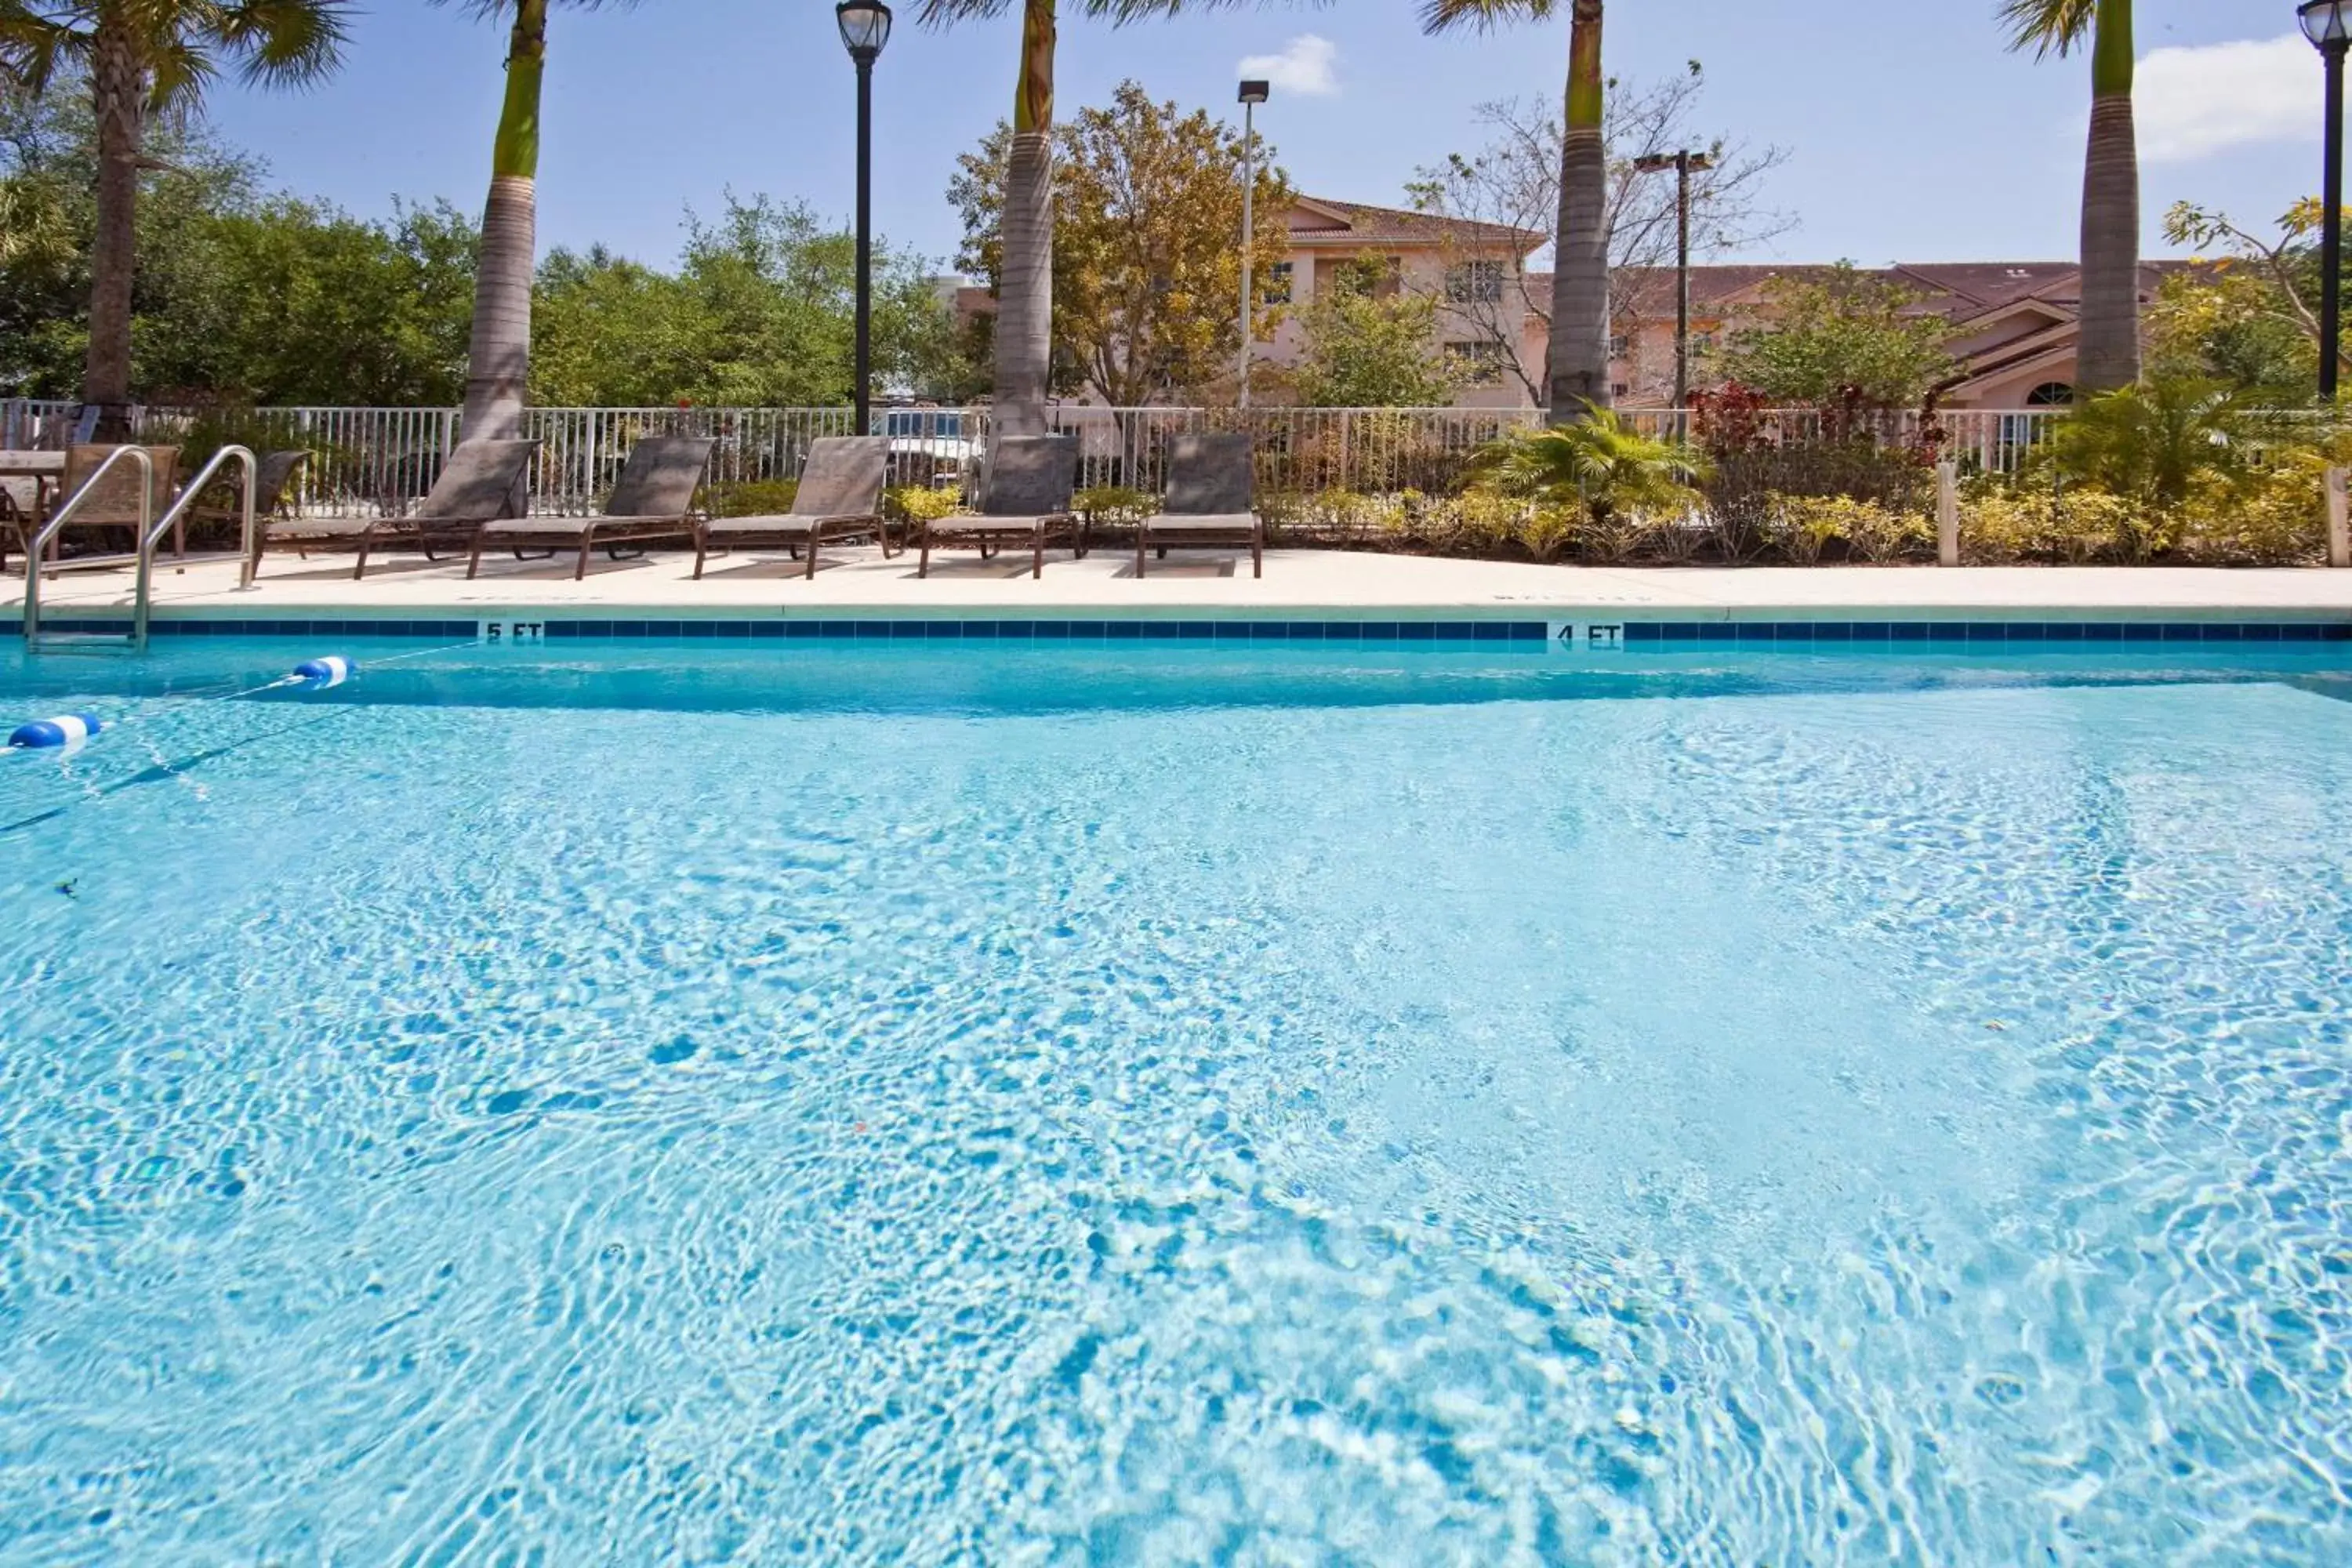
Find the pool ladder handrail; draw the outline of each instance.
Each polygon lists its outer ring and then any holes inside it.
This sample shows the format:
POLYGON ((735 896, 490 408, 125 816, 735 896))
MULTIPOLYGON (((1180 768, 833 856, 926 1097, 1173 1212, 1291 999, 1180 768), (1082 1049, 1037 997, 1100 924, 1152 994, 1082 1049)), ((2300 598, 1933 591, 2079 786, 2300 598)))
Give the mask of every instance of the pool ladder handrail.
POLYGON ((154 552, 163 537, 184 516, 225 462, 234 459, 241 464, 240 590, 249 586, 254 574, 257 555, 255 537, 257 459, 247 447, 232 444, 222 447, 183 489, 179 496, 152 524, 142 529, 136 578, 132 647, 142 652, 148 644, 154 552))
POLYGON ((40 585, 46 552, 88 498, 96 492, 98 480, 121 460, 133 460, 142 471, 139 509, 139 535, 145 540, 153 507, 154 467, 152 458, 142 446, 123 445, 108 454, 78 489, 60 506, 27 544, 26 582, 20 627, 27 651, 38 651, 40 585))
POLYGON ((257 460, 251 449, 232 443, 217 450, 160 516, 152 519, 153 463, 142 447, 123 446, 109 455, 31 542, 22 630, 28 651, 39 650, 39 560, 97 481, 117 461, 128 458, 141 465, 143 479, 140 500, 139 545, 136 557, 133 624, 126 644, 136 652, 148 647, 152 605, 152 582, 155 552, 164 534, 182 520, 225 463, 234 459, 241 465, 240 506, 240 588, 249 586, 254 573, 257 460))

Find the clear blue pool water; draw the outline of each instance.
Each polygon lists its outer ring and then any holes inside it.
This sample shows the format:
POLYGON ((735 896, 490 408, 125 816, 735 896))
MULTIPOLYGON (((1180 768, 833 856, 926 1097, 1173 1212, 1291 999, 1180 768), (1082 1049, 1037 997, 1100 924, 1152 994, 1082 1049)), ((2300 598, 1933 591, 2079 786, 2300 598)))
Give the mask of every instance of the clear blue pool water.
POLYGON ((2330 1563, 2352 1560, 2352 703, 2343 653, 2047 656, 969 651, 368 648, 349 688, 222 699, 322 649, 278 641, 0 665, 10 721, 86 705, 115 722, 80 754, 0 756, 0 1552, 12 1563, 2330 1563))

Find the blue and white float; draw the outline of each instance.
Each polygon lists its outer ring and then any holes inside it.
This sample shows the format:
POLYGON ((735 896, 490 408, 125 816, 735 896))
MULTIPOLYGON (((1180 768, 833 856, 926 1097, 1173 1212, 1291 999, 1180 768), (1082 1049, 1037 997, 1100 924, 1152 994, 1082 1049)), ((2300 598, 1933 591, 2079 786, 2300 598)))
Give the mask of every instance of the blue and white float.
POLYGON ((341 656, 327 656, 304 661, 294 668, 289 679, 318 689, 331 688, 341 684, 356 672, 356 665, 341 656))
POLYGON ((8 745, 12 748, 46 749, 76 746, 102 731, 102 724, 96 716, 86 714, 67 714, 20 725, 9 735, 8 745))

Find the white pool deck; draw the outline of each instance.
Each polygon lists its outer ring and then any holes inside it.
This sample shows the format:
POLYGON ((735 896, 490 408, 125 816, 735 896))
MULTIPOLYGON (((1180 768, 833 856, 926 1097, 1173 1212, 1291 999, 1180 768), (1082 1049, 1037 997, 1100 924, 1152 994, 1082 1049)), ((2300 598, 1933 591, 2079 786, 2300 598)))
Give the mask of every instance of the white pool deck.
MULTIPOLYGON (((665 552, 617 563, 598 555, 583 583, 571 579, 571 561, 487 562, 478 581, 456 564, 396 554, 372 563, 364 581, 352 582, 349 557, 268 556, 256 586, 240 591, 234 560, 159 561, 152 593, 157 619, 267 617, 330 611, 347 617, 581 615, 905 616, 950 610, 966 617, 1035 613, 1135 618, 1381 613, 1557 619, 1991 618, 2020 614, 2100 620, 2161 613, 2178 618, 2352 618, 2352 570, 2049 567, 1622 568, 1540 565, 1323 551, 1271 551, 1262 581, 1222 556, 1171 557, 1136 581, 1129 552, 1097 550, 1083 562, 1051 555, 1040 581, 1030 578, 1027 560, 982 562, 967 552, 936 560, 929 580, 917 579, 913 558, 853 548, 827 552, 814 581, 778 556, 714 558, 701 582, 691 580, 691 555, 665 552)), ((46 618, 128 613, 133 576, 122 571, 60 574, 42 584, 46 618)), ((0 584, 0 617, 13 618, 24 587, 15 569, 0 584)))

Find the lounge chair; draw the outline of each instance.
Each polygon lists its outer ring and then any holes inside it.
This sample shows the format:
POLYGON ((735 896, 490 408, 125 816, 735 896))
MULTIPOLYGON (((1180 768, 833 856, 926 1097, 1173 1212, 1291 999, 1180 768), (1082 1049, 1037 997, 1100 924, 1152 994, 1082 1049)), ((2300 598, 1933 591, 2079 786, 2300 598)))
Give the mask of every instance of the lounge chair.
MULTIPOLYGON (((312 456, 308 450, 278 450, 257 456, 253 484, 257 542, 270 522, 290 521, 290 490, 294 479, 312 456)), ((184 555, 188 523, 224 525, 233 531, 242 528, 241 470, 224 468, 205 488, 205 493, 189 507, 175 526, 173 552, 184 555)))
POLYGON ((695 539, 699 528, 692 509, 717 443, 715 437, 647 437, 636 440, 601 514, 591 517, 518 517, 485 522, 475 533, 467 576, 475 577, 485 547, 522 545, 578 546, 575 581, 583 579, 592 549, 601 543, 618 560, 620 543, 667 538, 695 539))
POLYGON ((408 543, 422 549, 429 560, 437 559, 435 548, 469 548, 478 527, 491 520, 514 516, 527 505, 528 470, 540 447, 532 439, 462 440, 447 457, 425 498, 409 516, 377 518, 308 518, 271 521, 258 530, 260 550, 293 550, 306 556, 312 550, 356 549, 355 581, 362 577, 370 554, 380 544, 408 543))
POLYGON ((1056 540, 1066 542, 1078 560, 1088 551, 1081 520, 1070 510, 1078 461, 1077 437, 1073 435, 992 437, 984 461, 982 509, 979 514, 950 516, 923 524, 918 577, 927 576, 930 552, 938 545, 978 546, 984 559, 1005 545, 1026 542, 1033 552, 1033 578, 1041 578, 1045 545, 1056 540))
POLYGON ((895 553, 880 506, 891 442, 887 437, 821 437, 813 442, 789 513, 707 520, 698 530, 694 579, 700 580, 709 548, 782 543, 796 552, 806 547, 805 578, 814 577, 820 544, 853 538, 875 537, 887 559, 895 553))
POLYGON ((1254 510, 1254 444, 1248 434, 1186 434, 1171 442, 1168 493, 1161 511, 1145 520, 1139 527, 1135 571, 1138 579, 1145 577, 1147 555, 1154 549, 1162 559, 1170 547, 1249 546, 1255 578, 1263 576, 1264 524, 1254 510))
MULTIPOLYGON (((118 554, 102 553, 49 563, 51 567, 99 569, 114 566, 132 557, 139 547, 141 470, 128 460, 116 466, 97 481, 100 488, 82 500, 66 526, 68 532, 89 528, 121 532, 129 548, 118 554)), ((79 498, 106 459, 119 448, 114 444, 81 443, 68 447, 62 479, 47 515, 54 517, 67 503, 79 498)), ((161 517, 174 498, 179 447, 150 446, 145 447, 152 465, 152 491, 145 512, 148 523, 161 517)), ((28 550, 32 537, 38 532, 39 522, 28 512, 18 520, 14 531, 20 551, 28 550)), ((0 544, 0 563, 5 563, 6 547, 0 544)))

